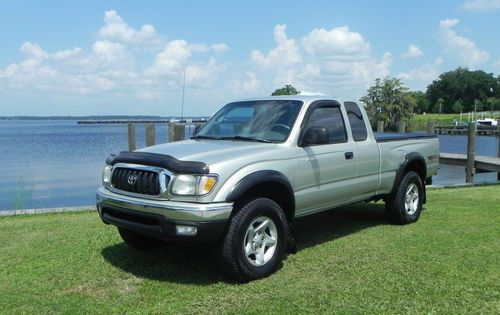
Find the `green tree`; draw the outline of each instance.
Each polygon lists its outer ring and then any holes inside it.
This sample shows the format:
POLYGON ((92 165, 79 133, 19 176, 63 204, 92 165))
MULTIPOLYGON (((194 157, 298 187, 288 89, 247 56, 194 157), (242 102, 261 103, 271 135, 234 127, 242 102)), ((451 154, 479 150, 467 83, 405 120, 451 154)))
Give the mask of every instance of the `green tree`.
POLYGON ((429 102, 425 93, 421 91, 410 91, 409 94, 411 96, 415 99, 416 103, 414 110, 417 113, 424 113, 429 111, 430 109, 430 102, 429 102))
POLYGON ((462 112, 463 108, 463 103, 461 99, 458 100, 454 103, 452 108, 453 112, 457 113, 462 112))
POLYGON ((291 85, 285 85, 284 87, 277 89, 272 93, 272 96, 289 95, 297 95, 301 92, 297 90, 291 85))
POLYGON ((473 110, 476 111, 482 111, 483 109, 483 104, 480 100, 476 99, 474 101, 474 105, 473 110))
POLYGON ((484 104, 487 98, 492 97, 496 95, 500 95, 500 78, 495 78, 492 73, 487 73, 481 70, 471 71, 466 68, 458 68, 458 69, 441 74, 438 79, 433 81, 427 88, 426 94, 428 99, 434 110, 439 99, 442 99, 442 113, 449 113, 454 112, 453 108, 456 101, 461 100, 462 102, 464 111, 473 111, 475 99, 484 104))
POLYGON ((408 126, 413 116, 413 110, 417 103, 415 99, 400 79, 394 78, 386 78, 382 79, 378 78, 373 86, 369 87, 366 95, 359 99, 366 104, 366 110, 373 128, 375 127, 378 120, 382 120, 387 129, 393 130, 397 130, 397 126, 398 122, 405 122, 408 126))
POLYGON ((434 105, 433 104, 432 111, 435 113, 441 114, 443 112, 443 108, 444 100, 443 98, 438 98, 434 105))
POLYGON ((486 100, 486 104, 487 104, 485 109, 490 110, 491 112, 500 110, 500 97, 490 97, 486 100))

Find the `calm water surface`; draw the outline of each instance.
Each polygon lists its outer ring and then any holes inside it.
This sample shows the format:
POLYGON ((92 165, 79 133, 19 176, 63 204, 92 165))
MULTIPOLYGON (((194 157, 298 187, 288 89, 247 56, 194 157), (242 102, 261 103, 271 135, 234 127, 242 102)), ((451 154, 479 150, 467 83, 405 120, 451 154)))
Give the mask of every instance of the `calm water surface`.
MULTIPOLYGON (((95 191, 100 182, 101 171, 107 156, 111 153, 116 153, 128 149, 127 124, 99 125, 79 125, 74 121, 0 121, 0 210, 13 209, 91 205, 95 202, 95 191)), ((165 142, 167 135, 167 124, 156 126, 156 142, 165 142)), ((136 129, 139 147, 145 146, 145 125, 138 125, 136 129)))
MULTIPOLYGON (((101 170, 107 156, 127 149, 127 126, 122 124, 110 125, 79 125, 74 121, 0 121, 0 210, 91 205, 95 203, 95 191, 100 183, 101 170)), ((465 175, 463 167, 442 166, 439 175, 435 177, 434 183, 440 185, 464 182, 465 175)), ((440 135, 441 152, 466 153, 467 140, 465 136, 454 136, 440 135)), ((498 141, 496 137, 479 136, 478 141, 477 154, 496 156, 498 141)), ((167 124, 157 126, 156 143, 167 142, 167 124)), ((145 147, 144 125, 137 125, 138 147, 145 147)), ((496 181, 496 174, 476 174, 476 182, 496 181)))

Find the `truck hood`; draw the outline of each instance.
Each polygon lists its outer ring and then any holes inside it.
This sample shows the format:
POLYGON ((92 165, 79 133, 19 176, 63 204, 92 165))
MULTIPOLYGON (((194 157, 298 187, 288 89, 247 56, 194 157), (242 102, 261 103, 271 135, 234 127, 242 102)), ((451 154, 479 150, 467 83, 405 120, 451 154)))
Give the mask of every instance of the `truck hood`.
POLYGON ((153 146, 141 149, 136 151, 142 152, 146 152, 169 155, 183 161, 194 161, 203 162, 209 165, 222 162, 226 160, 230 160, 257 154, 260 154, 273 149, 278 145, 273 143, 265 143, 229 140, 185 140, 153 146))

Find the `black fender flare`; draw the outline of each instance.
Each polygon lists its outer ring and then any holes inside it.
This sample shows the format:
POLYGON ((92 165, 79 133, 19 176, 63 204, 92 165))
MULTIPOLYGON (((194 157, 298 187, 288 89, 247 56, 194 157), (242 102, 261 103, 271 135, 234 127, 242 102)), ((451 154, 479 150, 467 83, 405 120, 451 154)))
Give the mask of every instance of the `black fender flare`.
POLYGON ((393 195, 395 192, 399 184, 403 177, 406 173, 408 165, 413 162, 417 161, 421 162, 424 166, 424 175, 422 181, 423 190, 424 198, 423 203, 426 204, 426 194, 425 181, 427 174, 427 168, 425 160, 422 155, 416 152, 412 152, 405 155, 405 159, 401 165, 400 165, 396 171, 393 187, 390 194, 393 195))
POLYGON ((250 174, 242 178, 234 187, 232 191, 226 198, 227 201, 234 202, 241 198, 243 195, 251 189, 261 184, 270 183, 275 183, 280 185, 285 188, 290 197, 290 209, 292 217, 293 218, 295 211, 295 198, 294 191, 288 178, 283 174, 277 171, 271 170, 262 170, 250 174))

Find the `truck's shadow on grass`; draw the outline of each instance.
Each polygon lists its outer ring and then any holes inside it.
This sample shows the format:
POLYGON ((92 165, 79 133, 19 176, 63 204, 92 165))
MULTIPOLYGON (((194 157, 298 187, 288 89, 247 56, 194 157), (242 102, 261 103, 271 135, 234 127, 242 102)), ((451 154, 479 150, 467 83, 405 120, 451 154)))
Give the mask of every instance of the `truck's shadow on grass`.
MULTIPOLYGON (((136 276, 154 280, 204 285, 227 280, 216 268, 214 250, 213 246, 192 244, 173 244, 162 250, 150 252, 136 252, 123 243, 119 243, 102 249, 102 255, 108 262, 117 267, 136 276)), ((309 216, 305 218, 297 219, 295 227, 295 234, 297 241, 298 254, 303 249, 334 240, 367 228, 387 223, 384 217, 384 203, 370 203, 368 204, 357 204, 328 211, 309 216)))

